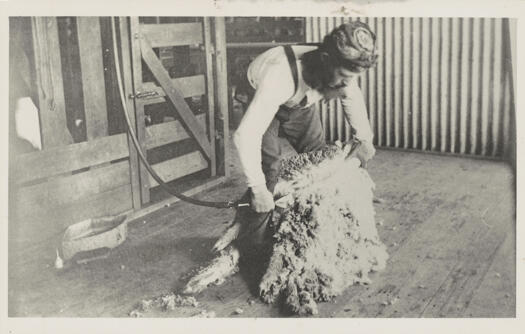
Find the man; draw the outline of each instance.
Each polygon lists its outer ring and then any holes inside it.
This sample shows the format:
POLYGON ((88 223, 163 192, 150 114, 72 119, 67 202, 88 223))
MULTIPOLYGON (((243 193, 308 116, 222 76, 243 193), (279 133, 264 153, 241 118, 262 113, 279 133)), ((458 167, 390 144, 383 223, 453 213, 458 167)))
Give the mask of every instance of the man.
POLYGON ((234 143, 238 151, 242 169, 246 177, 249 190, 242 199, 251 203, 251 207, 239 208, 235 220, 242 222, 244 232, 252 235, 251 240, 256 243, 262 241, 269 212, 274 209, 273 191, 279 174, 281 151, 279 137, 285 137, 298 153, 313 151, 322 148, 325 143, 323 128, 315 104, 318 100, 340 98, 346 118, 355 132, 355 138, 361 142, 357 154, 363 165, 374 156, 375 150, 372 143, 373 136, 368 119, 363 97, 357 83, 357 77, 363 72, 377 63, 375 36, 366 24, 359 22, 342 24, 326 36, 320 46, 275 47, 258 56, 250 65, 247 72, 247 78, 252 89, 249 95, 249 105, 233 138, 234 143))

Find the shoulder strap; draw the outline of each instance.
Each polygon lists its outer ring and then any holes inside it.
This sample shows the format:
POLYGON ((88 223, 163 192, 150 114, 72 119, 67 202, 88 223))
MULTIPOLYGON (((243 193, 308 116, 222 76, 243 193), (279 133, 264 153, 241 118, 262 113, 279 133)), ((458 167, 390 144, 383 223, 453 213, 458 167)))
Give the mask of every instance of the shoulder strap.
POLYGON ((284 50, 288 60, 292 74, 294 82, 295 92, 298 88, 298 71, 296 58, 292 48, 290 45, 284 45, 284 50))

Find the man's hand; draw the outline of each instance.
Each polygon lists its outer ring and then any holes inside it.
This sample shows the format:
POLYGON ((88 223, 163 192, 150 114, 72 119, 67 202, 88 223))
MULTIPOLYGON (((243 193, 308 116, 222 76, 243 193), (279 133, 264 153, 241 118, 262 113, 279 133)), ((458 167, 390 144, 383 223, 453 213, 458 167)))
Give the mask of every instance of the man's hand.
POLYGON ((361 162, 361 167, 366 168, 368 161, 374 157, 376 151, 373 144, 371 142, 367 141, 362 141, 358 148, 357 147, 355 155, 361 162))
POLYGON ((275 205, 272 193, 269 192, 265 185, 260 185, 251 188, 252 195, 251 202, 251 206, 254 211, 259 213, 268 212, 274 209, 275 205))

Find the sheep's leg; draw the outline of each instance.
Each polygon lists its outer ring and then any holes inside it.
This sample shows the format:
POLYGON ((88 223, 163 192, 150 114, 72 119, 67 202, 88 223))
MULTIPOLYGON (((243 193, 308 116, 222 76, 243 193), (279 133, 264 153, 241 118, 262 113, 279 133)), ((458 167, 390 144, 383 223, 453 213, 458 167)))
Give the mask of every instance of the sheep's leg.
POLYGON ((213 252, 217 252, 217 253, 224 249, 232 243, 238 236, 241 229, 241 223, 239 222, 235 222, 237 223, 234 223, 229 227, 227 229, 218 240, 217 240, 212 249, 213 252))
POLYGON ((219 285, 224 282, 224 280, 238 271, 239 253, 238 249, 233 246, 229 246, 229 247, 221 251, 219 255, 211 261, 209 265, 201 269, 194 277, 190 279, 183 290, 183 293, 198 293, 206 289, 208 285, 213 284, 219 285))

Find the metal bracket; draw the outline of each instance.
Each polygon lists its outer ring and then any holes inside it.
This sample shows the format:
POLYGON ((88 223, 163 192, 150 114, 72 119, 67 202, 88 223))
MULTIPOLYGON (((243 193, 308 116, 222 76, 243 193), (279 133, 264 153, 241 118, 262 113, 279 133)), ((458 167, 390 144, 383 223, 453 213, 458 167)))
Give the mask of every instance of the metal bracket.
POLYGON ((159 96, 159 93, 156 91, 148 91, 144 92, 137 92, 134 94, 130 94, 129 97, 131 99, 142 99, 159 96))

